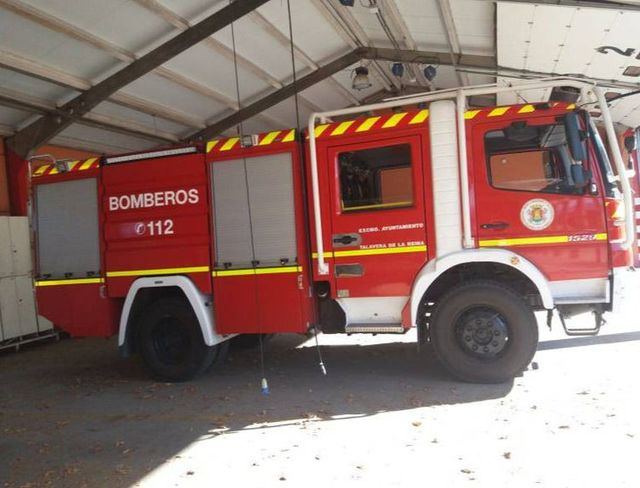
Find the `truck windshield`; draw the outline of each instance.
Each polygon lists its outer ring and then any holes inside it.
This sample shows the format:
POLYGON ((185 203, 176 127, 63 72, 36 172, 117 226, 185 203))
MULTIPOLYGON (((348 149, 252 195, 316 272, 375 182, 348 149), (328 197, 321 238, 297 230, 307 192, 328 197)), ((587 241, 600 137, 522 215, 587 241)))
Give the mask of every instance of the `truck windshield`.
POLYGON ((618 192, 618 189, 616 185, 616 177, 614 173, 605 147, 598 131, 591 117, 587 113, 589 137, 593 142, 594 147, 599 168, 603 176, 605 192, 607 197, 615 197, 618 192))

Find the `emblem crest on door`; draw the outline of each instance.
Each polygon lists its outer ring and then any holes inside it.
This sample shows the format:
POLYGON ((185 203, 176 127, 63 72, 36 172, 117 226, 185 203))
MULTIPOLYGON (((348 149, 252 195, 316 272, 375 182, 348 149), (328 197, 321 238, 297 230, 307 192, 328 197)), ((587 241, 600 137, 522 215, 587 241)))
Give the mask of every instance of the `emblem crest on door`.
POLYGON ((521 209, 520 217, 524 226, 531 230, 540 231, 545 229, 550 226, 554 219, 554 208, 549 201, 542 199, 533 199, 526 202, 521 209))

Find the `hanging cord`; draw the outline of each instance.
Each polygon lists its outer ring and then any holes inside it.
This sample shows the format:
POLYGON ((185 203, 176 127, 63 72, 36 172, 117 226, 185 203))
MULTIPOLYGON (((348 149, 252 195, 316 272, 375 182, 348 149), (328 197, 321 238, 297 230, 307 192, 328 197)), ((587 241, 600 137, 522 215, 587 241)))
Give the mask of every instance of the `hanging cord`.
MULTIPOLYGON (((261 379, 260 388, 263 395, 267 396, 270 392, 266 376, 265 359, 262 333, 259 309, 259 303, 258 290, 256 285, 254 296, 258 320, 258 335, 260 350, 260 359, 261 379)), ((254 232, 251 211, 249 188, 249 184, 246 159, 243 160, 246 194, 248 204, 249 224, 253 260, 251 264, 254 268, 257 265, 254 240, 254 232)), ((234 67, 236 90, 238 109, 241 109, 241 100, 238 69, 236 45, 235 38, 234 24, 232 21, 231 26, 232 43, 234 67)), ((237 127, 237 131, 241 138, 244 136, 243 122, 240 122, 237 127)))
MULTIPOLYGON (((236 47, 234 25, 234 21, 231 24, 232 47, 233 55, 234 69, 236 90, 238 109, 239 110, 242 108, 240 92, 239 79, 238 67, 236 47)), ((239 122, 237 129, 238 132, 241 137, 244 136, 243 122, 239 122)), ((230 5, 232 3, 231 0, 229 2, 230 5)))
MULTIPOLYGON (((294 97, 296 120, 296 133, 301 135, 300 123, 299 96, 298 97, 297 80, 295 57, 295 49, 293 37, 292 18, 290 0, 287 0, 287 8, 289 28, 291 63, 292 67, 293 83, 296 88, 294 92, 294 97)), ((318 337, 319 332, 315 324, 313 327, 316 349, 318 354, 319 366, 323 374, 326 375, 327 373, 319 344, 318 337)), ((303 185, 307 184, 303 169, 303 185)), ((304 161, 302 152, 300 149, 301 159, 304 161)), ((310 249, 309 242, 307 239, 308 248, 310 249)), ((308 201, 305 197, 304 202, 308 201)))

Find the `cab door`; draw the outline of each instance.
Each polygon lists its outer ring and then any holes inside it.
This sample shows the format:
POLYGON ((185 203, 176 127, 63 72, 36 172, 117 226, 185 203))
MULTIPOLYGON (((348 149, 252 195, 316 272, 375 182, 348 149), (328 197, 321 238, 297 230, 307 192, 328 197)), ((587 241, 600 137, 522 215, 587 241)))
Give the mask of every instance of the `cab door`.
MULTIPOLYGON (((564 127, 554 119, 546 118, 521 127, 505 122, 479 125, 473 128, 473 160, 475 164, 476 214, 478 243, 480 247, 495 247, 508 248, 532 261, 552 281, 574 282, 556 293, 565 297, 590 295, 594 298, 603 298, 606 294, 606 280, 608 269, 608 246, 602 187, 596 192, 591 192, 588 185, 578 189, 572 179, 570 165, 574 163, 564 143, 564 127)), ((594 156, 583 164, 593 173, 596 186, 600 185, 594 156)))
POLYGON ((416 135, 328 147, 327 157, 330 183, 332 250, 330 254, 334 261, 333 278, 337 297, 341 299, 368 297, 408 297, 416 273, 427 260, 425 204, 422 145, 421 137, 416 135))

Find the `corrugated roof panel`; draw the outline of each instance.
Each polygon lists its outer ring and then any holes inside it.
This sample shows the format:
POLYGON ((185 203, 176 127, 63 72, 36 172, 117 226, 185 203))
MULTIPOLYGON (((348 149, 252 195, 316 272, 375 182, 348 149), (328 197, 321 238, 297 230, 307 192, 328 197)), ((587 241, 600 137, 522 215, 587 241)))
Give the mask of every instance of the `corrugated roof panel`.
POLYGON ((97 49, 70 38, 60 33, 43 28, 33 22, 6 10, 2 10, 0 17, 0 43, 2 49, 16 54, 25 56, 77 76, 91 79, 97 76, 116 63, 112 57, 97 49))
MULTIPOLYGON (((349 50, 349 47, 330 24, 326 22, 322 14, 310 0, 296 0, 290 2, 292 12, 293 34, 295 44, 303 50, 308 56, 319 64, 324 60, 335 56, 339 53, 349 50)), ((270 1, 257 10, 282 33, 288 38, 289 30, 287 3, 283 1, 270 1)))
POLYGON ((55 84, 46 82, 37 78, 32 77, 6 69, 0 67, 0 86, 9 89, 44 99, 55 101, 72 94, 77 93, 73 90, 61 87, 55 84))
POLYGON ((3 106, 0 105, 0 124, 7 125, 15 128, 24 121, 32 115, 30 112, 25 111, 3 106))
POLYGON ((157 75, 151 73, 142 77, 128 85, 123 91, 144 99, 157 103, 178 108, 182 112, 189 113, 202 119, 205 119, 216 113, 220 112, 226 108, 223 104, 212 99, 203 96, 176 84, 157 75))
POLYGON ((164 22, 133 1, 119 2, 94 2, 83 0, 21 0, 29 3, 34 7, 61 19, 92 34, 133 52, 138 52, 170 28, 164 22))
POLYGON ((473 54, 477 54, 494 55, 495 49, 495 8, 493 2, 479 2, 476 0, 457 0, 450 2, 460 46, 463 52, 473 54))

